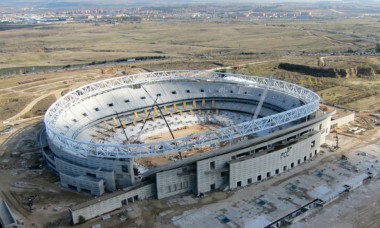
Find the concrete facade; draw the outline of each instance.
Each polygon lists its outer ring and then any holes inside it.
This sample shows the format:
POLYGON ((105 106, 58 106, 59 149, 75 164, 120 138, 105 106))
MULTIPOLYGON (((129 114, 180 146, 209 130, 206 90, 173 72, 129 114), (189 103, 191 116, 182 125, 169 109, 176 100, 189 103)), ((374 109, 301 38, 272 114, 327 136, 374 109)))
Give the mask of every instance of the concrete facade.
POLYGON ((321 120, 292 132, 281 136, 274 134, 271 139, 261 143, 250 145, 244 148, 232 147, 225 153, 220 153, 205 159, 200 158, 192 164, 178 168, 171 169, 156 173, 157 197, 159 199, 186 192, 191 192, 195 194, 199 194, 209 192, 215 190, 222 190, 233 189, 251 184, 268 178, 286 171, 299 165, 315 156, 319 152, 320 146, 328 132, 330 121, 330 117, 324 116, 321 120))
POLYGON ((105 159, 90 157, 86 158, 74 155, 63 150, 57 147, 53 144, 49 143, 49 148, 44 148, 43 154, 49 166, 55 170, 60 175, 60 184, 64 187, 73 190, 99 196, 106 192, 110 192, 130 186, 134 184, 133 159, 105 159))
POLYGON ((63 187, 76 191, 83 192, 92 195, 100 195, 104 194, 104 180, 98 178, 86 176, 81 176, 73 177, 60 172, 60 182, 63 187))
POLYGON ((100 168, 96 170, 80 166, 74 166, 68 162, 65 161, 58 158, 55 159, 57 169, 60 170, 60 174, 64 174, 69 175, 74 177, 79 174, 81 176, 94 178, 92 179, 100 179, 104 180, 105 185, 105 189, 102 191, 106 190, 110 192, 114 191, 116 189, 115 182, 115 178, 114 171, 105 171, 100 168))
POLYGON ((160 172, 156 173, 156 178, 157 198, 159 199, 179 194, 187 192, 194 192, 197 181, 195 173, 195 165, 190 165, 170 170, 164 172, 160 172))
POLYGON ((339 117, 338 117, 334 119, 334 115, 331 121, 331 128, 339 127, 343 125, 347 124, 352 121, 354 121, 355 117, 355 113, 354 112, 350 113, 346 115, 339 117))
POLYGON ((229 162, 230 168, 230 180, 229 178, 230 189, 248 185, 254 182, 261 181, 286 171, 297 166, 316 155, 319 150, 319 144, 320 132, 311 132, 304 135, 297 139, 287 141, 279 145, 283 149, 274 150, 270 147, 267 149, 262 150, 255 154, 249 155, 245 155, 241 158, 234 159, 229 162))
POLYGON ((108 195, 94 199, 90 201, 74 206, 69 209, 73 224, 77 224, 80 220, 80 217, 83 217, 83 219, 88 220, 96 217, 108 212, 121 208, 123 204, 127 205, 127 204, 135 201, 136 200, 140 200, 151 197, 155 196, 155 184, 151 183, 141 186, 127 189, 114 192, 108 195))

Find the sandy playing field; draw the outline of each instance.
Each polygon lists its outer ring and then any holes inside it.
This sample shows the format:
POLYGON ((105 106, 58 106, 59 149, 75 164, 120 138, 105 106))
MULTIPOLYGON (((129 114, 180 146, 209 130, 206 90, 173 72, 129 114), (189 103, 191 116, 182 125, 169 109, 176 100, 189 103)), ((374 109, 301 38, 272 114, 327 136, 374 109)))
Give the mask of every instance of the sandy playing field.
MULTIPOLYGON (((197 134, 214 130, 223 127, 215 124, 205 124, 202 125, 187 126, 181 129, 172 129, 175 138, 179 138, 189 136, 193 134, 197 134)), ((180 159, 178 154, 169 154, 167 155, 157 156, 153 157, 141 158, 136 158, 135 161, 148 168, 156 167, 170 163, 180 159)), ((169 131, 162 134, 153 135, 143 139, 144 143, 148 143, 162 141, 171 140, 172 137, 169 131)), ((184 152, 182 152, 182 158, 188 158, 206 152, 210 151, 210 147, 204 148, 199 148, 184 152)))

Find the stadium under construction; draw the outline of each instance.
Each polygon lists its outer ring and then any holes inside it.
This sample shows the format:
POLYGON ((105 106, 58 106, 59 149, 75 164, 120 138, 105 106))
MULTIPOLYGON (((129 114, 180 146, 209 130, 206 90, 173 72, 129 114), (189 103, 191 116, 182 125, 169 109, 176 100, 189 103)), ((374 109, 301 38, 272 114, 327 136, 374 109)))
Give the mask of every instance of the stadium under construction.
MULTIPOLYGON (((331 113, 325 113, 319 110, 320 97, 316 93, 297 85, 271 78, 204 71, 163 71, 137 74, 104 80, 75 89, 54 103, 45 114, 45 138, 48 144, 43 153, 49 166, 58 173, 62 187, 98 196, 108 193, 107 198, 114 198, 117 205, 132 201, 149 197, 163 198, 187 192, 198 195, 215 190, 230 190, 264 180, 298 166, 319 153, 320 147, 330 129, 331 113)), ((82 210, 81 215, 87 219, 99 212, 86 216, 82 210)), ((78 221, 78 216, 72 215, 74 224, 78 221)), ((73 207, 72 211, 80 209, 73 207)))

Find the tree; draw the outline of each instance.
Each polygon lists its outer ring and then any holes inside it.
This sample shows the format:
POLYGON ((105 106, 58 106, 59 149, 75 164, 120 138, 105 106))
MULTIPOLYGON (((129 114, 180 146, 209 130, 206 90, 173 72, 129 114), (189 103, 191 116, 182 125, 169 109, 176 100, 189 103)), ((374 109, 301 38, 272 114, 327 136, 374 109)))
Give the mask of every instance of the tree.
POLYGON ((309 76, 308 80, 310 85, 313 85, 313 82, 310 76, 309 76))
POLYGON ((86 220, 81 214, 78 218, 78 224, 83 224, 86 220))
POLYGON ((378 53, 380 53, 380 44, 377 44, 376 47, 375 51, 378 53))

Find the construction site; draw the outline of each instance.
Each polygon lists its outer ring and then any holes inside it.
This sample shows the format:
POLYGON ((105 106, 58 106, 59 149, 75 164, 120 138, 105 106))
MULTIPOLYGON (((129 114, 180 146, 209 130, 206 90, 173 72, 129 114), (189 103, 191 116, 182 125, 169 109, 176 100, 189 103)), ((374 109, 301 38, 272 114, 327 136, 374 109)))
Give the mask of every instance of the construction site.
POLYGON ((221 227, 272 228, 289 227, 380 228, 380 57, 380 5, 373 1, 318 1, 275 3, 257 1, 205 3, 196 0, 176 1, 72 1, 2 0, 0 7, 0 227, 11 228, 82 228, 221 227))
MULTIPOLYGON (((2 131, 2 154, 1 165, 3 181, 1 196, 9 208, 16 226, 21 227, 50 227, 55 226, 70 227, 73 222, 78 223, 77 227, 185 227, 196 225, 200 227, 220 226, 237 227, 309 227, 322 221, 327 225, 336 226, 349 224, 364 225, 371 227, 378 227, 376 212, 369 206, 377 196, 376 190, 380 187, 377 174, 379 169, 379 130, 376 114, 355 112, 322 105, 317 108, 322 111, 314 119, 330 113, 331 122, 322 123, 321 130, 318 121, 311 124, 296 125, 287 125, 292 135, 282 129, 262 134, 255 138, 246 137, 249 143, 231 140, 231 146, 201 146, 183 154, 183 162, 178 153, 146 157, 133 158, 134 162, 142 165, 130 166, 131 182, 150 181, 153 176, 156 182, 133 186, 117 187, 112 194, 104 186, 105 192, 94 199, 95 194, 75 191, 61 182, 64 175, 58 176, 49 166, 42 154, 46 152, 46 145, 42 139, 44 125, 40 117, 15 121, 17 117, 9 120, 9 127, 2 131), (213 152, 237 157, 239 166, 260 154, 247 154, 247 151, 260 151, 265 146, 264 153, 274 154, 268 145, 277 143, 264 135, 276 133, 275 138, 284 137, 280 140, 290 140, 278 153, 279 157, 284 156, 290 145, 291 155, 296 155, 297 143, 311 137, 315 139, 305 142, 308 146, 316 139, 317 153, 309 157, 309 152, 286 164, 287 168, 282 164, 272 170, 248 171, 246 179, 229 180, 229 186, 213 181, 215 171, 220 172, 219 176, 224 179, 221 173, 226 171, 224 167, 219 168, 217 159, 212 168, 213 152), (199 158, 203 159, 208 167, 198 179, 211 174, 211 179, 205 181, 205 186, 192 187, 192 161, 201 164, 199 158), (173 176, 183 178, 189 175, 190 179, 174 183, 169 192, 167 186, 161 190, 157 181, 173 180, 173 176), (357 219, 349 215, 359 208, 363 211, 357 219), (331 211, 338 212, 334 218, 326 222, 326 217, 331 211), (325 133, 325 141, 319 142, 316 137, 321 137, 322 129, 325 133), (90 207, 103 209, 96 211, 90 208, 92 216, 87 216, 90 207), (316 130, 304 134, 305 127, 316 130), (292 142, 291 135, 296 136, 292 142), (297 132, 297 126, 302 126, 297 132)), ((244 123, 253 115, 224 113, 221 107, 212 109, 214 99, 206 100, 200 115, 192 102, 186 101, 186 109, 183 101, 177 103, 177 113, 173 104, 167 106, 167 118, 191 120, 192 115, 223 119, 207 121, 213 125, 201 124, 189 126, 172 125, 174 138, 188 137, 194 140, 198 135, 219 129, 234 123, 244 123)), ((104 136, 119 131, 118 137, 114 136, 107 138, 110 145, 123 141, 122 125, 111 116, 105 123, 101 120, 81 136, 98 143, 105 138, 90 135, 99 135, 99 128, 109 132, 104 136)), ((150 135, 139 137, 145 143, 155 143, 172 139, 169 131, 162 128, 164 132, 151 132, 155 127, 146 122, 150 135)), ((143 108, 137 115, 142 117, 139 124, 133 111, 127 129, 136 127, 135 134, 140 128, 146 114, 143 108)), ((202 98, 196 104, 198 108, 202 107, 202 98)), ((129 117, 125 116, 121 122, 126 124, 129 117)), ((231 169, 234 163, 228 162, 231 169)), ((270 112, 267 104, 265 111, 270 112)), ((104 102, 110 109, 109 102, 104 102)), ((75 112, 83 116, 83 112, 75 112)), ((156 114, 152 108, 152 115, 156 114)))

